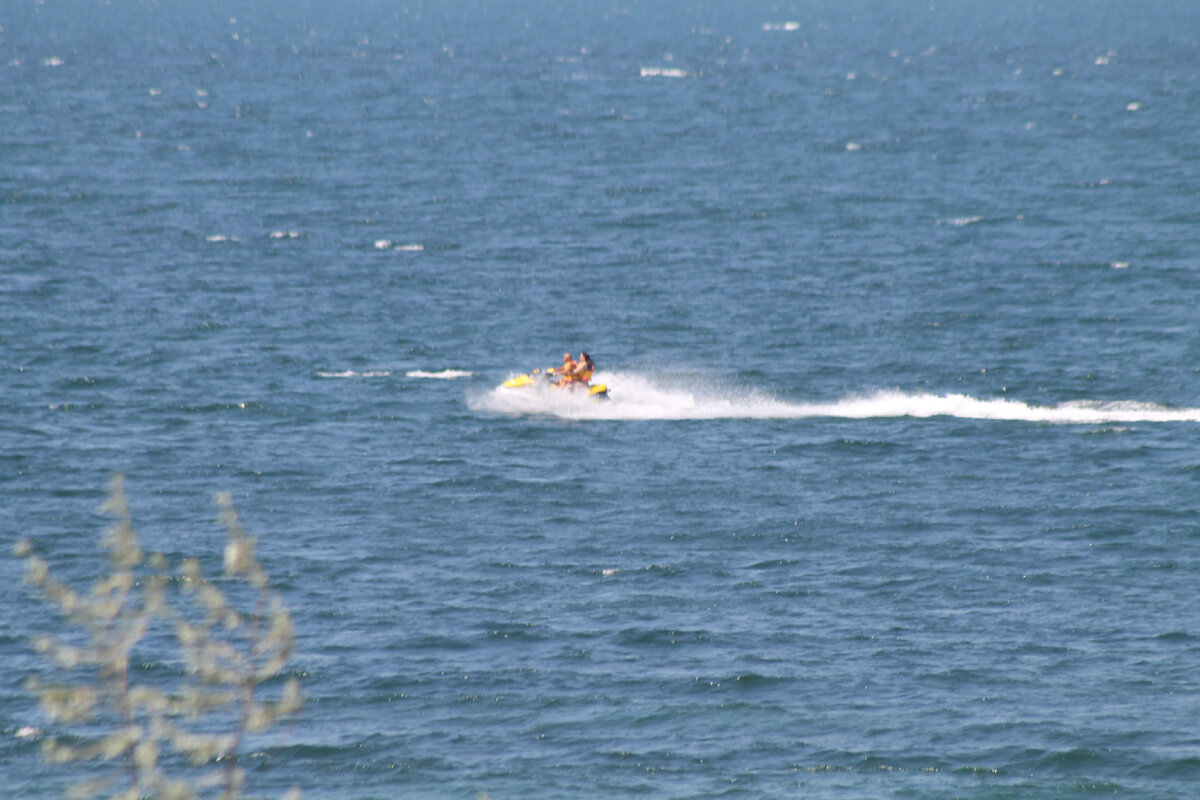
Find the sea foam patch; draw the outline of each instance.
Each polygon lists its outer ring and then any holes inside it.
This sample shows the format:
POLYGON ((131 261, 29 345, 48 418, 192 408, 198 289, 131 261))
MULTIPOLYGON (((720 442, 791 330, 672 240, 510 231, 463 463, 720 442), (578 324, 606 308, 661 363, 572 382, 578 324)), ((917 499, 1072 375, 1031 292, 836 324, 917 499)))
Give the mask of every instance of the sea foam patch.
POLYGON ((420 252, 424 250, 424 245, 417 243, 397 243, 387 239, 378 239, 373 242, 374 248, 378 250, 392 250, 404 252, 420 252))
POLYGON ((651 77, 680 78, 684 78, 689 77, 691 73, 683 69, 666 67, 640 67, 640 77, 646 78, 651 77))

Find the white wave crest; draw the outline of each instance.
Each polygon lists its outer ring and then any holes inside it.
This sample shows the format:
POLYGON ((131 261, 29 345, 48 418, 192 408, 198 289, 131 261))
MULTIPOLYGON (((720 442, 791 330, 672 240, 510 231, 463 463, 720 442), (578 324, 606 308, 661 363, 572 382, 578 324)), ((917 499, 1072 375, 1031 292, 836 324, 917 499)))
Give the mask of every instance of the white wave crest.
POLYGON ((473 376, 473 372, 463 370, 445 369, 445 370, 434 372, 419 370, 410 371, 405 374, 409 377, 427 379, 454 379, 473 376))
POLYGON ((537 385, 517 388, 499 387, 467 398, 471 410, 522 416, 550 416, 566 419, 629 420, 780 419, 827 418, 858 419, 914 417, 918 418, 947 417, 982 420, 1015 421, 1054 424, 1094 424, 1164 422, 1200 422, 1200 408, 1174 408, 1152 403, 1132 401, 1074 401, 1046 407, 1008 399, 980 399, 961 394, 910 393, 886 390, 829 402, 785 402, 757 390, 738 391, 698 386, 666 385, 642 374, 598 372, 592 383, 605 383, 610 391, 607 401, 537 385))

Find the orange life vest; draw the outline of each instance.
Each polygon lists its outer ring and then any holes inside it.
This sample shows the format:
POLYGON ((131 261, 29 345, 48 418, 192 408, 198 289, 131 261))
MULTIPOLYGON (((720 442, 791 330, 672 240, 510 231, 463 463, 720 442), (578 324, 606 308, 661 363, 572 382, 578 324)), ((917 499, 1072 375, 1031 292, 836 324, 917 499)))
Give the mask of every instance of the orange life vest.
POLYGON ((593 375, 594 369, 583 365, 579 372, 565 375, 562 381, 563 384, 577 382, 587 384, 593 375))

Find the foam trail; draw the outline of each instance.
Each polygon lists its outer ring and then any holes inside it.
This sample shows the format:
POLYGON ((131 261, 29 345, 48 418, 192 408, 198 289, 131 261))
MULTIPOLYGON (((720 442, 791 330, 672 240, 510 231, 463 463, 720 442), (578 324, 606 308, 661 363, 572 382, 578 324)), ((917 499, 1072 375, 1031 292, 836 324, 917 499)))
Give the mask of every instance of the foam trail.
POLYGON ((428 379, 454 379, 473 376, 473 372, 463 370, 445 369, 439 372, 432 372, 420 370, 415 370, 405 373, 408 377, 428 379))
POLYGON ((323 378, 363 378, 386 377, 391 375, 391 370, 372 370, 360 372, 353 370, 344 370, 342 371, 317 371, 316 376, 323 378))
POLYGON ((1153 422, 1200 422, 1200 408, 1173 408, 1151 403, 1128 401, 1076 401, 1045 407, 1007 399, 980 399, 960 394, 938 394, 885 391, 823 403, 797 403, 781 401, 759 391, 737 391, 660 384, 643 374, 598 372, 592 381, 609 385, 610 399, 602 402, 585 395, 535 385, 516 389, 501 387, 467 397, 472 410, 523 416, 549 416, 567 419, 627 420, 782 419, 824 418, 863 419, 912 417, 916 418, 949 417, 964 419, 1033 422, 1051 424, 1096 424, 1153 422))

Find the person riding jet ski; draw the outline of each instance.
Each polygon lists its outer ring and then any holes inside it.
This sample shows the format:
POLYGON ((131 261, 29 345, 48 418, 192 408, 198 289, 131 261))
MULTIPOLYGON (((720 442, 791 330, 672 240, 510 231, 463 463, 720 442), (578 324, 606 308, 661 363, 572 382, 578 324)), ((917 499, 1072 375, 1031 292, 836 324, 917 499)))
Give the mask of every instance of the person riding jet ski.
MULTIPOLYGON (((574 363, 573 367, 565 372, 559 383, 564 386, 574 383, 580 383, 587 387, 594 373, 594 364, 589 354, 585 352, 581 352, 579 361, 574 363)), ((567 357, 571 354, 565 354, 564 361, 567 357)))
POLYGON ((544 369, 534 369, 530 373, 516 376, 504 382, 502 387, 509 389, 533 386, 544 380, 552 388, 569 388, 574 393, 582 389, 583 393, 597 400, 609 400, 608 388, 606 384, 590 384, 596 367, 590 355, 582 351, 578 362, 568 353, 564 354, 562 366, 544 369))
POLYGON ((567 376, 577 369, 577 363, 569 352, 563 354, 563 362, 562 366, 548 369, 547 373, 553 375, 567 376))

